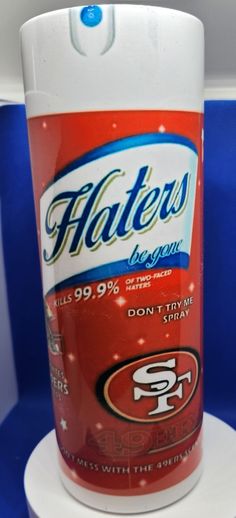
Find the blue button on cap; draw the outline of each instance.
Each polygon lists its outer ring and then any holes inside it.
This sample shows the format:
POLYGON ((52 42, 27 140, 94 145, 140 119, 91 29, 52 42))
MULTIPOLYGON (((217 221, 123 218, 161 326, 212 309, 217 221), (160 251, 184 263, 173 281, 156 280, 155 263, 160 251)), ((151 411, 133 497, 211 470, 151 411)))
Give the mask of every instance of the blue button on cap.
POLYGON ((98 6, 94 5, 90 5, 85 7, 81 10, 80 17, 83 24, 89 27, 94 27, 98 25, 101 22, 102 18, 102 9, 98 6))

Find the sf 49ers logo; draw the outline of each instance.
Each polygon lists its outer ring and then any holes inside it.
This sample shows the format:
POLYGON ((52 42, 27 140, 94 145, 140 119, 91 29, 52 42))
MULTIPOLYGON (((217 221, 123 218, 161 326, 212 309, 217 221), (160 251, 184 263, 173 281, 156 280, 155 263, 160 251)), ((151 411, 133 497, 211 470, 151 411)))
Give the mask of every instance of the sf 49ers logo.
POLYGON ((172 402, 174 397, 178 397, 180 399, 184 399, 184 390, 183 386, 185 381, 190 384, 192 380, 192 371, 189 370, 178 376, 174 370, 176 367, 176 358, 172 358, 163 362, 157 362, 146 365, 137 369, 133 375, 133 380, 139 384, 142 385, 150 386, 151 390, 140 388, 140 386, 134 386, 134 400, 136 401, 143 397, 155 397, 157 404, 156 408, 148 413, 148 415, 155 415, 165 413, 175 408, 175 406, 172 402), (156 372, 155 369, 162 369, 156 372), (177 385, 176 389, 173 388, 177 385))
POLYGON ((196 391, 199 379, 200 369, 200 359, 198 354, 193 348, 181 348, 183 349, 170 350, 140 357, 123 362, 103 374, 99 379, 97 385, 97 393, 98 397, 108 410, 116 414, 117 416, 126 420, 140 422, 159 422, 177 414, 190 403, 196 391))

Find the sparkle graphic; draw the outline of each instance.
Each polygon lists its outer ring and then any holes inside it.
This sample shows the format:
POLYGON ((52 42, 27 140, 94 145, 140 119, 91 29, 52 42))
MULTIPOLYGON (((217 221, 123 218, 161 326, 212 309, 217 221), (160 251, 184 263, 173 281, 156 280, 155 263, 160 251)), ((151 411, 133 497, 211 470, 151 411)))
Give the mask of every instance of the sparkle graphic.
POLYGON ((102 430, 103 429, 103 425, 99 422, 98 423, 97 422, 95 426, 98 430, 102 430))
POLYGON ((139 483, 140 486, 143 487, 147 484, 147 481, 145 479, 141 479, 139 483))
POLYGON ((115 360, 119 360, 120 358, 120 354, 119 356, 116 352, 113 356, 114 361, 115 360))
POLYGON ((46 121, 43 121, 42 123, 42 127, 43 129, 47 129, 47 125, 46 121))
POLYGON ((75 355, 73 353, 69 353, 67 356, 70 362, 74 362, 76 358, 75 359, 75 355))
POLYGON ((119 306, 121 307, 126 304, 127 300, 123 297, 122 296, 118 297, 116 300, 115 298, 115 303, 119 306))
POLYGON ((169 338, 170 336, 169 332, 168 334, 167 332, 165 335, 166 338, 169 338))
POLYGON ((60 425, 63 431, 67 431, 68 430, 67 421, 65 419, 61 418, 60 423, 60 425))
POLYGON ((137 342, 139 345, 143 345, 145 343, 145 339, 143 338, 139 338, 137 341, 137 342))
POLYGON ((117 123, 114 122, 112 125, 112 128, 116 129, 117 127, 117 123))
POLYGON ((158 129, 160 133, 164 133, 166 130, 165 126, 164 125, 160 125, 158 129))
POLYGON ((201 180, 199 178, 198 183, 199 188, 201 185, 201 180))
POLYGON ((191 282, 188 288, 191 293, 194 291, 195 287, 194 283, 192 282, 191 282))

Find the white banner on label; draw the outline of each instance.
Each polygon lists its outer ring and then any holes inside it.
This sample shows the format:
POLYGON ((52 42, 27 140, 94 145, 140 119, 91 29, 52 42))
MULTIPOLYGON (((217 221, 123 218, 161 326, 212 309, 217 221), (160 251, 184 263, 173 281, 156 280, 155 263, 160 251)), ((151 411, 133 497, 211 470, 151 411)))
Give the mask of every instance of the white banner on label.
POLYGON ((135 271, 166 267, 188 267, 191 245, 198 157, 194 144, 189 140, 177 135, 163 134, 144 134, 119 140, 96 149, 74 161, 56 176, 54 182, 47 187, 40 200, 42 257, 44 293, 79 283, 103 279, 135 271))

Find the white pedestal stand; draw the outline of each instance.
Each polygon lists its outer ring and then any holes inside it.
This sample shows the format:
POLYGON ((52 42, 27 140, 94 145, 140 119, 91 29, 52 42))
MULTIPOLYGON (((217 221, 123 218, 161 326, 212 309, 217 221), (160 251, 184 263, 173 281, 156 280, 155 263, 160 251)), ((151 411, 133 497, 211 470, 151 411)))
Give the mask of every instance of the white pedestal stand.
MULTIPOLYGON (((226 424, 215 417, 205 414, 204 419, 204 469, 203 474, 198 484, 186 497, 170 506, 160 510, 144 514, 154 518, 236 518, 236 432, 226 424)), ((57 462, 55 434, 53 430, 39 443, 31 455, 26 466, 24 484, 29 507, 30 517, 45 518, 99 518, 104 517, 108 518, 110 514, 92 509, 80 503, 70 496, 64 488, 59 478, 57 462)), ((141 514, 123 515, 123 517, 128 516, 133 518, 142 516, 141 514)))

